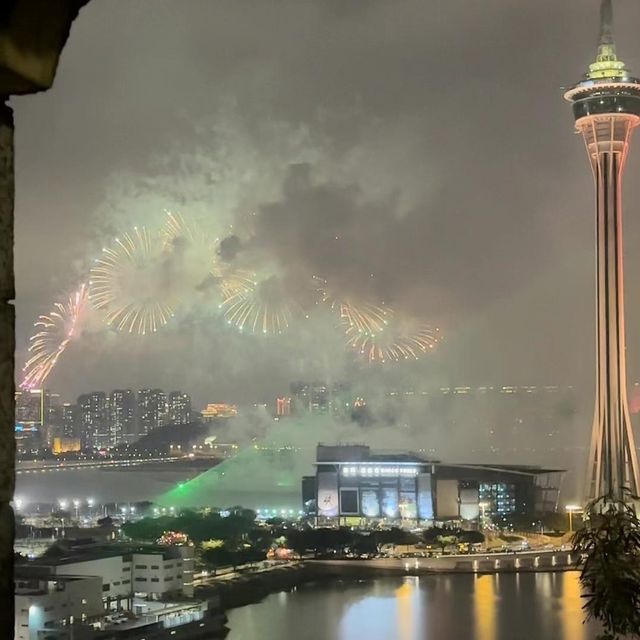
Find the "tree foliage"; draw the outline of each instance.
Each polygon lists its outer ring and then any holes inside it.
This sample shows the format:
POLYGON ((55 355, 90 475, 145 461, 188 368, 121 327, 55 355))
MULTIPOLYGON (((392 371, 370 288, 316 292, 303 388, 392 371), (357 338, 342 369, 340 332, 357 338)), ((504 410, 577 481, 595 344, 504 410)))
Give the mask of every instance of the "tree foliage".
POLYGON ((640 637, 640 523, 633 509, 622 501, 600 498, 587 506, 586 512, 589 516, 583 527, 573 535, 573 552, 579 555, 578 563, 581 567, 580 579, 584 592, 585 603, 583 607, 589 619, 596 619, 602 624, 604 631, 601 640, 614 640, 624 637, 640 637))
POLYGON ((165 516, 154 518, 143 518, 134 522, 126 522, 122 527, 123 532, 131 539, 146 541, 154 541, 161 537, 165 531, 176 531, 184 533, 193 541, 197 543, 212 539, 221 539, 236 543, 255 528, 255 513, 251 510, 238 508, 233 510, 227 515, 222 515, 217 512, 199 513, 188 509, 176 516, 165 516))

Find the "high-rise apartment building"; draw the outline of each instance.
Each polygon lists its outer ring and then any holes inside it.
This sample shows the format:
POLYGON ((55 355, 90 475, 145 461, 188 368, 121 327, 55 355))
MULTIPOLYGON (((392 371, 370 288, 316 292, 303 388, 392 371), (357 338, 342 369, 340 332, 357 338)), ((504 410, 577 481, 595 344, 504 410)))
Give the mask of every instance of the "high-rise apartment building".
POLYGON ((138 433, 141 437, 166 424, 167 410, 167 404, 166 395, 161 389, 141 389, 138 393, 138 433))
POLYGON ((103 392, 94 391, 90 393, 79 396, 77 402, 79 414, 80 434, 81 442, 83 447, 100 448, 112 446, 113 443, 111 434, 107 395, 103 392))
POLYGON ((337 383, 331 384, 322 381, 310 382, 293 382, 290 387, 292 405, 291 409, 293 413, 302 411, 307 412, 324 414, 325 413, 334 413, 344 406, 346 400, 349 399, 349 386, 337 383))
POLYGON ((168 420, 170 424, 188 424, 191 420, 191 398, 188 394, 178 391, 173 391, 169 393, 168 402, 168 420))
POLYGON ((62 433, 65 438, 76 438, 80 437, 80 419, 79 408, 77 404, 66 403, 62 405, 62 433))
POLYGON ((24 432, 25 428, 30 432, 39 434, 42 446, 50 446, 53 438, 61 427, 61 414, 59 404, 59 395, 44 389, 28 389, 16 391, 15 396, 15 422, 24 432))
POLYGON ((16 423, 27 425, 35 425, 42 426, 44 423, 44 410, 43 406, 44 398, 44 391, 39 389, 30 389, 26 390, 15 391, 15 417, 16 423))
POLYGON ((33 453, 46 444, 44 425, 44 414, 43 405, 45 397, 42 390, 32 389, 30 390, 20 390, 15 392, 15 431, 16 449, 19 454, 33 453))
POLYGON ((137 435, 136 418, 136 396, 133 390, 129 389, 116 389, 111 392, 109 399, 110 432, 113 445, 117 445, 123 442, 131 443, 135 441, 137 435))

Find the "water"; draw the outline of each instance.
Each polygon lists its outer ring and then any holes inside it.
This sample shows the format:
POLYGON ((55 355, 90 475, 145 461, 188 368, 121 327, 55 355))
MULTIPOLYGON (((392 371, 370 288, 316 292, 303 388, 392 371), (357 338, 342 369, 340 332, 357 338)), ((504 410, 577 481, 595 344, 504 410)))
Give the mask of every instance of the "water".
MULTIPOLYGON (((91 499, 98 505, 111 502, 124 503, 148 500, 154 502, 181 483, 188 481, 198 474, 197 470, 176 467, 170 464, 147 467, 107 469, 61 469, 17 474, 15 495, 20 498, 23 504, 45 503, 52 504, 60 500, 91 499)), ((249 508, 284 508, 297 510, 301 504, 298 487, 286 492, 279 488, 268 491, 253 490, 249 492, 237 490, 211 491, 207 497, 210 506, 226 507, 239 504, 249 508)), ((175 496, 177 501, 175 507, 180 506, 179 497, 175 496)))
POLYGON ((341 582, 303 586, 294 591, 272 594, 259 603, 228 611, 229 640, 570 640, 594 640, 598 629, 594 624, 584 625, 577 572, 488 575, 447 575, 412 577, 401 579, 387 578, 358 582, 341 582))
POLYGON ((40 502, 45 503, 54 503, 61 499, 83 499, 92 498, 96 504, 110 502, 132 502, 146 500, 152 500, 170 489, 178 482, 186 480, 192 475, 187 471, 153 471, 114 469, 109 470, 103 469, 82 470, 70 469, 17 475, 15 495, 20 497, 26 503, 40 502))

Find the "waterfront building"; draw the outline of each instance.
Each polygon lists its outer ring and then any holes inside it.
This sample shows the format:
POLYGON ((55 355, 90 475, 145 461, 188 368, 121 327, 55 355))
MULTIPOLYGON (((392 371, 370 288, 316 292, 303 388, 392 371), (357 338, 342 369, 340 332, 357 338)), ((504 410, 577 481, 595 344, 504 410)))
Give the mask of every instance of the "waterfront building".
POLYGON ((131 610, 134 595, 152 600, 174 597, 193 597, 193 547, 186 546, 134 545, 108 544, 94 546, 79 545, 70 548, 68 555, 52 557, 41 557, 18 567, 23 574, 33 571, 41 572, 46 569, 51 576, 101 576, 101 595, 105 610, 131 610))
POLYGON ((546 513, 557 508, 560 480, 565 471, 518 465, 488 465, 446 464, 408 452, 373 452, 366 445, 318 445, 316 453, 316 475, 303 479, 303 504, 308 513, 315 513, 319 524, 334 522, 373 522, 392 521, 429 524, 456 521, 479 523, 481 511, 485 517, 495 520, 512 515, 532 515, 546 513))

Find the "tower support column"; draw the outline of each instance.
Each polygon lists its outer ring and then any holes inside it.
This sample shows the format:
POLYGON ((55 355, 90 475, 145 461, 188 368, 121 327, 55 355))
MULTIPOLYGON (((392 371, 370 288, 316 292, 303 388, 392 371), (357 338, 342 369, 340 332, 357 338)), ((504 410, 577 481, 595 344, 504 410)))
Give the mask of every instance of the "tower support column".
POLYGON ((594 115, 577 119, 576 126, 583 136, 593 171, 596 191, 596 396, 587 482, 587 497, 591 499, 602 496, 614 499, 624 499, 627 490, 636 497, 639 491, 638 464, 628 406, 626 378, 626 356, 624 312, 623 247, 621 190, 624 167, 632 131, 640 122, 638 115, 621 113, 594 115))

